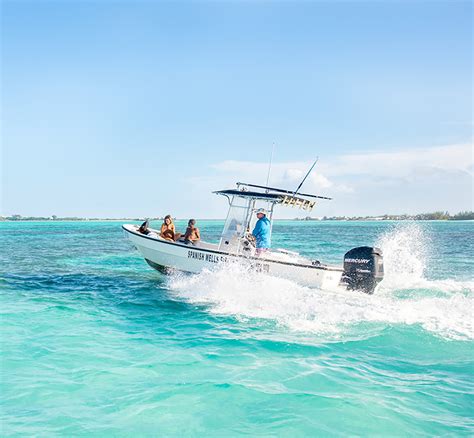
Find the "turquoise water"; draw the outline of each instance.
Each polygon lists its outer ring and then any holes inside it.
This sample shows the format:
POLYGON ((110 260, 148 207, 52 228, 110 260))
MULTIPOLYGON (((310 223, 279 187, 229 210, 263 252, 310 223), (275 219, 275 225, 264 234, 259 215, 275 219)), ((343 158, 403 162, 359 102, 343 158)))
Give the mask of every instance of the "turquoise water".
MULTIPOLYGON (((389 223, 382 222, 277 222, 274 227, 274 246, 292 249, 324 261, 340 263, 345 251, 357 245, 378 243, 384 250, 387 276, 374 296, 305 288, 289 281, 250 273, 235 267, 194 275, 165 276, 150 269, 126 240, 118 222, 0 223, 2 360, 1 365, 1 436, 70 436, 323 436, 372 435, 470 436, 474 433, 473 358, 474 222, 389 223)), ((217 241, 222 222, 199 222, 206 239, 217 241)))

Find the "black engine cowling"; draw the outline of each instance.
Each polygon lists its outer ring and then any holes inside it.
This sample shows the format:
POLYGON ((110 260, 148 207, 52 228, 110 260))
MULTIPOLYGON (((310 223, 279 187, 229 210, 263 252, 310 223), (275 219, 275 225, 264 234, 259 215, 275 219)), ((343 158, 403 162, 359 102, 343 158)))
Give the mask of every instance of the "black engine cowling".
POLYGON ((354 290, 359 290, 372 295, 376 286, 383 278, 384 273, 383 266, 383 259, 382 252, 379 248, 367 247, 358 247, 352 249, 345 254, 344 259, 344 270, 341 282, 346 285, 347 289, 354 290))

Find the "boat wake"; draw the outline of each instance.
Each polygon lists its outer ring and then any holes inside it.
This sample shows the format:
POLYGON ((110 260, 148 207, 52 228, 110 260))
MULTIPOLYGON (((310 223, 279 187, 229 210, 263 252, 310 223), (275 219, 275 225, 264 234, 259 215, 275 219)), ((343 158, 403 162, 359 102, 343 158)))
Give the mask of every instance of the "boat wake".
POLYGON ((206 270, 196 275, 174 274, 169 279, 169 288, 174 295, 189 302, 205 305, 209 312, 241 318, 254 318, 271 320, 294 331, 321 335, 325 340, 340 340, 367 332, 369 324, 382 329, 391 325, 418 325, 427 331, 448 339, 466 340, 474 338, 474 326, 471 315, 474 302, 474 281, 430 280, 425 278, 426 263, 429 259, 430 240, 420 225, 410 224, 397 227, 381 236, 376 244, 384 251, 385 277, 373 296, 345 290, 322 290, 303 287, 291 281, 253 272, 241 265, 222 265, 213 270, 206 270))

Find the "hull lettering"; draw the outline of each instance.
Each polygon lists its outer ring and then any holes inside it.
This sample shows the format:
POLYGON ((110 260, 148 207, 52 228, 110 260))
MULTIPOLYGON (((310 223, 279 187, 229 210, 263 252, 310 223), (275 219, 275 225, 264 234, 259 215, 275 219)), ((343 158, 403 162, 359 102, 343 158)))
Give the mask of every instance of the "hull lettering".
POLYGON ((204 261, 211 263, 216 263, 227 262, 228 260, 226 256, 209 253, 202 253, 197 251, 189 250, 188 253, 187 257, 191 259, 203 260, 204 261))

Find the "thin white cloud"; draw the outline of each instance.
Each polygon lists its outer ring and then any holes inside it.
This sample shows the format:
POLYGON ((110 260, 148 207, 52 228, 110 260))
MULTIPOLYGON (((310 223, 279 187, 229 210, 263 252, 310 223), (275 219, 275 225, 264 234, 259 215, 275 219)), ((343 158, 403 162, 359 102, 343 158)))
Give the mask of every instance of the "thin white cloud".
POLYGON ((420 171, 430 169, 435 173, 456 171, 465 172, 472 175, 473 156, 472 151, 472 144, 460 144, 446 146, 426 148, 416 148, 390 152, 378 153, 380 152, 343 155, 321 165, 322 172, 329 176, 352 175, 368 175, 404 178, 420 171))
MULTIPOLYGON (((335 178, 359 176, 363 176, 406 179, 415 176, 430 178, 434 174, 459 172, 468 174, 472 176, 473 163, 472 144, 460 144, 439 147, 408 149, 390 152, 373 152, 335 156, 321 160, 308 180, 308 184, 316 188, 333 188, 337 190, 342 187, 334 182, 335 178)), ((210 166, 222 175, 242 180, 257 181, 261 182, 265 180, 268 169, 268 164, 248 161, 232 161, 228 160, 210 166)), ((310 162, 282 162, 273 164, 271 172, 271 184, 281 183, 290 188, 291 184, 301 181, 311 164, 310 162)))
MULTIPOLYGON (((333 197, 335 201, 319 203, 314 215, 365 215, 391 213, 417 213, 427 211, 448 210, 454 213, 459 211, 472 209, 472 180, 474 164, 471 144, 457 144, 430 148, 408 148, 390 152, 368 152, 327 157, 322 157, 301 189, 304 192, 333 197)), ((228 160, 211 165, 211 170, 207 175, 188 178, 194 190, 200 193, 207 193, 214 190, 234 187, 236 182, 265 184, 268 170, 268 163, 228 160)), ((301 161, 277 162, 272 165, 269 185, 291 190, 296 189, 312 163, 301 161)), ((222 203, 210 197, 203 217, 220 217, 222 213, 222 203)), ((282 211, 281 218, 304 214, 295 210, 282 211)))
MULTIPOLYGON (((223 177, 230 183, 237 182, 248 182, 260 184, 265 184, 268 170, 268 164, 255 162, 243 161, 225 161, 211 166, 218 174, 218 176, 223 177)), ((304 177, 312 163, 302 162, 285 162, 281 163, 275 163, 272 165, 269 184, 274 185, 291 190, 296 188, 304 177)), ((308 178, 304 187, 317 190, 326 189, 347 191, 348 187, 336 184, 330 179, 316 169, 308 178)))

